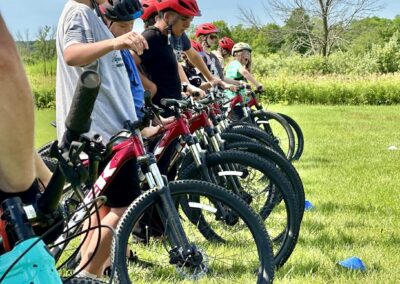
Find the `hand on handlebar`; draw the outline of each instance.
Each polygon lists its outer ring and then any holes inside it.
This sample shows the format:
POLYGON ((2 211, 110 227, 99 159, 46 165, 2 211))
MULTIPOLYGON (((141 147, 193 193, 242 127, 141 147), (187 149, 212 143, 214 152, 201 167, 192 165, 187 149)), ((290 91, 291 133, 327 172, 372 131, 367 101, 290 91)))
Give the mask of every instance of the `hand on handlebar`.
POLYGON ((163 125, 173 123, 171 122, 175 121, 175 117, 173 116, 171 116, 166 118, 160 117, 161 122, 163 125))
POLYGON ((159 132, 162 127, 162 125, 158 125, 156 126, 150 126, 142 129, 141 132, 142 136, 147 138, 151 137, 155 135, 159 132))
POLYGON ((192 85, 188 85, 188 93, 196 100, 204 98, 206 95, 206 93, 201 89, 192 85))

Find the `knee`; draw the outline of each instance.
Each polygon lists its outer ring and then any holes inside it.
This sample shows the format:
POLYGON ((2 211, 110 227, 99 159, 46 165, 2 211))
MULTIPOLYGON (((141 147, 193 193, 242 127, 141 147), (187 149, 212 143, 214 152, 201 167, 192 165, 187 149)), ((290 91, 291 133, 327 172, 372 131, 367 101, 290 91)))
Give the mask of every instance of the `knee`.
POLYGON ((110 213, 108 214, 112 214, 115 217, 119 219, 122 217, 127 208, 128 207, 123 207, 121 208, 112 208, 110 209, 110 213))

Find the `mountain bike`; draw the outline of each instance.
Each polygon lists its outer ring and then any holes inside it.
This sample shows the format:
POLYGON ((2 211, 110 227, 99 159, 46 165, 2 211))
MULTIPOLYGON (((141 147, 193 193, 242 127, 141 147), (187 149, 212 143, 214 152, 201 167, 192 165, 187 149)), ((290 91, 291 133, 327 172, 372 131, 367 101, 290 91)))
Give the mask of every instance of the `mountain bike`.
POLYGON ((90 126, 90 115, 100 87, 100 80, 96 72, 90 71, 83 72, 77 85, 73 101, 66 122, 67 130, 65 134, 62 147, 55 149, 59 162, 49 183, 44 192, 31 204, 23 204, 19 197, 9 198, 1 203, 1 220, 0 229, 2 254, 0 258, 0 283, 7 283, 82 283, 103 283, 91 279, 70 277, 61 279, 55 265, 55 261, 44 242, 50 242, 64 229, 64 216, 63 211, 58 205, 65 181, 73 185, 77 185, 84 181, 86 177, 85 172, 77 158, 81 149, 80 144, 66 138, 73 132, 78 136, 87 131, 90 126))

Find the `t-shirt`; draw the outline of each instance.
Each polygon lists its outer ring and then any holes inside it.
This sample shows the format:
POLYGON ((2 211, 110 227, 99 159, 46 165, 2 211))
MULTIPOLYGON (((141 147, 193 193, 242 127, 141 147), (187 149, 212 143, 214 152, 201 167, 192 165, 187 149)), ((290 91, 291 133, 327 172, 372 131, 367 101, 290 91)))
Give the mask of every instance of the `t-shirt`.
POLYGON ((219 77, 222 81, 224 78, 224 76, 223 69, 218 59, 215 55, 216 54, 203 52, 201 53, 199 53, 203 59, 203 60, 207 66, 207 67, 213 76, 219 77))
MULTIPOLYGON (((225 71, 225 77, 231 79, 239 81, 241 80, 245 80, 244 76, 238 71, 242 68, 242 66, 239 61, 235 60, 233 61, 232 61, 226 66, 225 71)), ((235 93, 228 90, 224 92, 226 94, 228 98, 233 98, 235 95, 235 93)), ((247 93, 243 90, 241 93, 242 97, 246 100, 245 101, 248 99, 246 95, 244 94, 247 93)))
POLYGON ((222 56, 221 52, 220 52, 217 50, 213 51, 212 50, 212 54, 214 54, 217 58, 218 59, 222 69, 225 67, 224 57, 222 56))
POLYGON ((205 80, 204 79, 201 74, 196 68, 185 66, 183 66, 184 71, 191 85, 195 86, 196 87, 200 87, 205 80))
POLYGON ((239 71, 242 67, 241 63, 239 61, 235 60, 234 60, 227 65, 225 69, 225 76, 228 78, 235 80, 244 80, 244 78, 242 74, 239 71))
MULTIPOLYGON (((157 92, 153 98, 153 103, 160 106, 160 100, 163 98, 181 99, 181 83, 178 70, 178 64, 173 47, 168 42, 168 37, 161 32, 157 27, 148 27, 142 34, 147 41, 149 46, 149 50, 144 50, 143 54, 140 56, 141 60, 141 64, 146 74, 157 86, 157 92)), ((181 37, 173 39, 175 48, 179 46, 182 47, 182 51, 190 50, 190 42, 185 35, 181 37), (185 38, 189 41, 189 45, 187 45, 185 38)))
POLYGON ((78 81, 79 77, 85 69, 92 68, 96 68, 101 78, 101 87, 93 110, 91 127, 89 135, 97 133, 101 135, 104 141, 108 142, 109 138, 123 128, 123 123, 127 120, 136 121, 137 119, 129 82, 127 72, 120 51, 112 51, 98 59, 96 64, 92 64, 82 67, 74 67, 67 65, 64 59, 64 50, 71 45, 77 43, 91 43, 113 38, 111 33, 90 7, 73 1, 68 1, 62 12, 58 26, 56 42, 57 50, 56 106, 57 126, 57 136, 60 141, 65 130, 65 122, 72 100, 75 88, 78 81))
POLYGON ((176 57, 177 61, 179 62, 183 61, 182 57, 182 53, 185 51, 189 50, 191 48, 191 44, 189 39, 185 33, 183 33, 180 37, 172 36, 172 44, 176 57))
POLYGON ((144 88, 141 80, 139 74, 138 70, 131 54, 129 50, 121 50, 121 54, 126 68, 128 73, 130 83, 131 91, 133 97, 136 113, 138 118, 142 118, 144 114, 142 111, 142 107, 144 104, 144 88))

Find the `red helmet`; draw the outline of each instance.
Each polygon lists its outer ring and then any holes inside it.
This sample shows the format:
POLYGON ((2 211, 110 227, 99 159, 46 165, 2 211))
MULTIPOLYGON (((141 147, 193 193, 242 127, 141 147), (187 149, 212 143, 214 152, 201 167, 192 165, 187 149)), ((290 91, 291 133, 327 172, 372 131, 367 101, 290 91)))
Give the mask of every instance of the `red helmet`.
POLYGON ((207 35, 213 33, 218 33, 219 31, 217 27, 214 24, 210 23, 206 23, 197 26, 195 32, 195 37, 199 37, 201 35, 207 35))
POLYGON ((218 42, 219 47, 223 48, 229 51, 230 54, 232 51, 232 49, 235 44, 235 42, 231 39, 227 37, 223 37, 219 42, 219 44, 218 42))
POLYGON ((191 39, 190 42, 191 42, 191 46, 198 52, 203 52, 204 50, 201 44, 197 41, 191 39))
POLYGON ((171 9, 183 16, 201 16, 201 13, 197 4, 196 0, 158 0, 158 2, 156 2, 156 6, 159 13, 160 12, 167 9, 171 9))
POLYGON ((158 1, 154 0, 142 0, 142 4, 144 11, 141 17, 142 20, 146 21, 152 16, 157 13, 156 2, 158 1))

